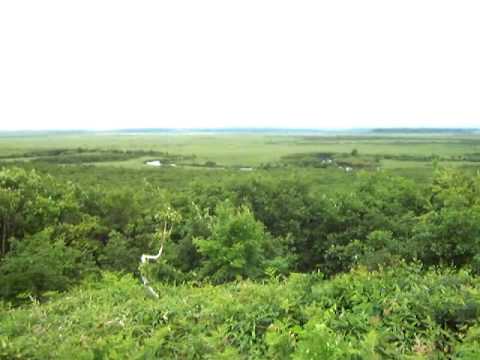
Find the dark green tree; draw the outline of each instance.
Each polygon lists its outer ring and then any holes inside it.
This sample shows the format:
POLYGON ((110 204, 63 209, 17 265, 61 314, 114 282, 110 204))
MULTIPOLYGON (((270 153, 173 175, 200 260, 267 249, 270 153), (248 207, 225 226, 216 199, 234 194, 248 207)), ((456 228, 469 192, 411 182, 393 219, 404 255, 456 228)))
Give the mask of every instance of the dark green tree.
POLYGON ((86 273, 91 271, 93 264, 89 259, 88 255, 75 248, 67 247, 61 239, 52 238, 52 229, 47 229, 20 241, 16 240, 13 244, 13 248, 3 260, 0 266, 1 281, 2 285, 0 292, 3 297, 12 298, 22 294, 30 294, 37 297, 46 291, 59 291, 67 289, 70 285, 81 279, 86 273))
POLYGON ((236 208, 229 202, 224 202, 217 207, 215 214, 210 225, 212 234, 207 238, 195 238, 194 242, 203 258, 201 265, 201 275, 211 278, 215 282, 229 281, 241 278, 258 278, 264 275, 266 264, 266 256, 265 252, 268 240, 264 227, 260 222, 256 221, 251 211, 246 207, 236 208))

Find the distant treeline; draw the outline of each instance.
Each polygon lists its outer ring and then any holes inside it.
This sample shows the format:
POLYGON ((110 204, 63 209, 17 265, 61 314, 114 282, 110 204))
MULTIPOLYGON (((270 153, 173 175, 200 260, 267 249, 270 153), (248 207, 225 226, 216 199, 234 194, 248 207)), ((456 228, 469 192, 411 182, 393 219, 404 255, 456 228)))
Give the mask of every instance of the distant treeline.
POLYGON ((16 159, 31 158, 33 162, 42 162, 60 164, 73 164, 118 161, 123 161, 147 156, 154 157, 165 162, 179 161, 186 160, 191 160, 195 159, 195 155, 187 156, 177 155, 166 152, 162 152, 151 150, 122 150, 114 149, 110 150, 96 149, 92 149, 79 147, 72 149, 67 148, 40 150, 29 151, 19 154, 0 156, 0 159, 16 159))
POLYGON ((247 133, 258 134, 266 133, 270 134, 275 133, 284 134, 299 133, 297 134, 334 132, 332 130, 320 129, 310 129, 300 128, 296 129, 278 128, 187 128, 183 129, 161 128, 131 128, 129 129, 122 129, 116 130, 113 132, 122 133, 171 133, 211 133, 215 134, 232 133, 249 134, 247 133))
POLYGON ((373 133, 400 133, 419 134, 446 133, 444 134, 458 133, 465 134, 479 132, 480 129, 472 128, 376 128, 376 129, 369 130, 373 133))
POLYGON ((470 162, 480 162, 480 153, 474 153, 451 156, 439 156, 434 154, 428 155, 394 154, 376 154, 372 155, 366 154, 360 154, 355 148, 349 153, 322 152, 308 153, 299 153, 286 155, 281 158, 281 163, 302 167, 320 167, 324 168, 334 166, 347 166, 355 168, 366 168, 378 166, 378 163, 382 160, 413 161, 420 162, 446 161, 459 162, 465 161, 470 162))
POLYGON ((316 137, 327 138, 334 136, 340 138, 348 138, 354 136, 359 136, 365 138, 377 136, 381 137, 390 134, 416 134, 420 135, 431 134, 476 134, 480 133, 480 129, 474 128, 375 128, 371 129, 367 128, 337 129, 307 128, 257 128, 251 127, 247 128, 235 127, 230 128, 135 128, 104 130, 44 130, 0 131, 0 137, 9 138, 18 137, 22 138, 27 136, 31 137, 75 135, 89 135, 97 133, 106 134, 129 134, 133 135, 138 134, 192 134, 246 134, 259 135, 263 134, 290 135, 306 136, 306 139, 311 140, 316 137))

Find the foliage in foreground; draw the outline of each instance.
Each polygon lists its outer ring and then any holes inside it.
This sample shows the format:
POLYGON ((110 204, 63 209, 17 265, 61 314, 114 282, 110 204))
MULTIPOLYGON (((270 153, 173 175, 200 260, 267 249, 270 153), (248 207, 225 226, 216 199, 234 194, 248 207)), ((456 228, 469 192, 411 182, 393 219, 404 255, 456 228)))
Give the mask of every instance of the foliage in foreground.
POLYGON ((437 270, 424 271, 418 266, 401 265, 397 269, 373 272, 359 269, 327 281, 319 274, 292 274, 286 280, 272 279, 263 284, 248 281, 235 282, 219 286, 187 284, 181 286, 159 285, 160 300, 149 298, 138 281, 130 277, 105 273, 100 281, 87 281, 65 294, 49 294, 50 300, 42 304, 34 303, 13 309, 4 305, 0 313, 0 358, 59 359, 91 359, 129 358, 134 359, 269 359, 445 359, 449 358, 474 359, 480 357, 480 280, 465 271, 437 270))

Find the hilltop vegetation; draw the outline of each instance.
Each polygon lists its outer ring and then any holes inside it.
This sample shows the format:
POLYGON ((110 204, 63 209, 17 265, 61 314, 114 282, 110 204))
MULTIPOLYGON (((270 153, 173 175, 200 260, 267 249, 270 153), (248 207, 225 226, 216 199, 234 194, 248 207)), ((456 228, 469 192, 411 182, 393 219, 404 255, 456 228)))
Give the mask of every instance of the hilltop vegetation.
POLYGON ((478 314, 480 310, 480 285, 478 279, 466 272, 440 271, 425 271, 416 266, 400 267, 375 273, 359 270, 325 281, 320 274, 292 274, 286 280, 274 279, 261 283, 245 281, 216 286, 207 284, 159 285, 160 299, 147 298, 139 282, 131 277, 104 273, 100 280, 86 282, 65 294, 51 294, 49 301, 43 304, 36 303, 14 310, 5 309, 1 319, 0 357, 7 359, 18 358, 47 359, 51 358, 106 359, 126 358, 137 359, 246 359, 357 359, 440 358, 477 359, 480 353, 478 314))
MULTIPOLYGON (((224 169, 215 166, 148 169, 114 166, 109 163, 158 158, 187 164, 198 159, 150 149, 120 150, 89 147, 17 151, 17 155, 0 153, 4 159, 9 158, 0 172, 0 358, 72 358, 96 359, 133 358, 346 359, 453 358, 474 359, 480 356, 480 179, 473 166, 448 168, 441 166, 447 155, 435 154, 435 162, 419 181, 407 171, 393 172, 380 167, 384 158, 363 152, 360 145, 339 152, 296 152, 244 174, 231 164, 219 163, 224 169), (163 228, 173 228, 160 260, 138 268, 141 254, 157 254, 163 228), (160 298, 152 298, 140 282, 140 275, 146 276, 160 298), (353 166, 353 172, 344 172, 339 166, 353 166), (358 166, 366 160, 380 166, 358 166)), ((463 158, 454 159, 453 151, 448 161, 464 162, 463 158)), ((472 145, 463 154, 477 153, 472 145)), ((404 161, 430 161, 410 157, 404 161)))

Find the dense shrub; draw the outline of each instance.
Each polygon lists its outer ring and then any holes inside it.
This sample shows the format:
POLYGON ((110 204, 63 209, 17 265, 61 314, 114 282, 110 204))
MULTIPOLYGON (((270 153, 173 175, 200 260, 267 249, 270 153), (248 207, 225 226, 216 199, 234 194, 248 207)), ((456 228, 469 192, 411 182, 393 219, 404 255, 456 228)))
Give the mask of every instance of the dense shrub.
POLYGON ((139 247, 134 246, 134 242, 121 233, 114 231, 109 234, 107 243, 101 250, 99 257, 99 262, 102 268, 114 271, 132 273, 137 271, 139 261, 142 251, 139 247))
POLYGON ((237 210, 228 201, 218 206, 210 225, 210 234, 208 238, 194 238, 194 243, 203 258, 200 269, 202 276, 207 277, 217 283, 243 278, 259 278, 264 274, 266 263, 266 249, 269 239, 261 223, 257 222, 248 208, 243 207, 237 210))
POLYGON ((154 271, 158 280, 211 279, 216 283, 233 280, 238 277, 257 279, 268 274, 286 274, 292 270, 306 272, 320 270, 329 276, 348 271, 359 264, 371 269, 396 265, 402 259, 409 261, 419 260, 428 265, 448 264, 458 267, 469 266, 477 271, 480 267, 480 182, 477 176, 457 171, 438 169, 430 186, 425 188, 405 179, 380 173, 355 173, 355 183, 348 191, 325 194, 313 191, 309 184, 296 176, 284 178, 265 177, 254 175, 215 183, 198 181, 181 191, 170 193, 145 180, 135 189, 87 187, 83 188, 34 171, 13 168, 0 171, 0 233, 2 262, 6 261, 13 242, 19 243, 50 227, 52 242, 62 242, 66 248, 82 252, 101 269, 137 273, 139 255, 156 251, 155 234, 158 227, 154 214, 171 203, 183 217, 175 228, 163 258, 154 271))
POLYGON ((0 295, 8 299, 23 294, 38 297, 43 293, 51 290, 64 290, 81 279, 84 273, 92 271, 93 265, 89 254, 72 247, 67 247, 62 240, 56 240, 51 237, 52 231, 48 229, 19 241, 14 241, 12 250, 0 264, 0 281, 2 285, 0 295))
POLYGON ((74 353, 77 358, 128 358, 141 359, 160 358, 309 359, 373 359, 448 358, 471 359, 478 355, 480 308, 480 284, 478 279, 463 271, 440 270, 424 271, 421 267, 400 265, 395 269, 373 272, 360 269, 325 281, 320 274, 293 274, 286 280, 272 280, 262 284, 245 281, 216 286, 205 284, 201 287, 186 285, 175 286, 156 284, 161 299, 150 298, 136 279, 106 273, 101 281, 87 282, 64 295, 53 295, 48 303, 25 305, 16 309, 3 308, 0 317, 0 358, 69 359, 74 353))

